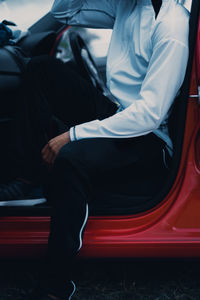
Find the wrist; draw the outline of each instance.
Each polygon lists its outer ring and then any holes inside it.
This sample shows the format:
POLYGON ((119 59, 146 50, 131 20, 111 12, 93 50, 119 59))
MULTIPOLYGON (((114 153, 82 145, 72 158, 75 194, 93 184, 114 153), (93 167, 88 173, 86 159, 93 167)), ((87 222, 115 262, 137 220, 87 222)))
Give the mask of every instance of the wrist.
POLYGON ((71 141, 70 136, 70 135, 69 131, 68 131, 64 133, 64 138, 66 142, 67 143, 71 141))

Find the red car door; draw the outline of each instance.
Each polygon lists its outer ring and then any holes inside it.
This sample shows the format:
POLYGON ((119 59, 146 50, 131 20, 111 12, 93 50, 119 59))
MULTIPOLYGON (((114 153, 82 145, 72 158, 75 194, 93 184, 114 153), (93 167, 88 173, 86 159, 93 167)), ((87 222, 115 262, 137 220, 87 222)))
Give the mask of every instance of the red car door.
MULTIPOLYGON (((183 148, 179 170, 173 185, 166 197, 156 206, 150 210, 135 215, 107 216, 92 216, 89 218, 80 255, 86 257, 200 257, 200 220, 199 216, 200 208, 200 109, 198 91, 198 87, 200 84, 200 22, 199 24, 198 33, 191 79, 191 84, 187 110, 186 123, 184 134, 183 148)), ((27 214, 23 213, 23 209, 20 207, 12 211, 12 216, 10 210, 4 211, 0 218, 0 257, 15 257, 38 256, 44 253, 46 249, 48 240, 50 218, 46 212, 42 216, 44 210, 40 212, 40 215, 35 215, 31 209, 27 214)))

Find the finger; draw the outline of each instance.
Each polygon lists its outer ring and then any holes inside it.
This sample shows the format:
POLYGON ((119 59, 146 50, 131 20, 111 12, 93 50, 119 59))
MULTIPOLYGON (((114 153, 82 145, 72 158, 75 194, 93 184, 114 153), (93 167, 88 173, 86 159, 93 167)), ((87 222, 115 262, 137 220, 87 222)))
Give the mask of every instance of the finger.
POLYGON ((53 165, 58 154, 59 153, 55 154, 52 160, 51 164, 53 165))
POLYGON ((57 148, 55 144, 53 148, 52 146, 51 152, 51 156, 49 156, 49 163, 52 164, 53 164, 57 156, 59 151, 58 150, 58 146, 57 148))
POLYGON ((42 158, 45 164, 48 164, 48 153, 46 153, 42 158))
POLYGON ((49 154, 47 158, 47 161, 49 165, 52 165, 52 162, 54 158, 54 153, 53 152, 49 152, 49 154))
POLYGON ((42 150, 41 152, 43 156, 44 155, 49 147, 49 144, 46 144, 42 150))
POLYGON ((51 151, 49 147, 47 148, 46 149, 43 153, 42 155, 42 159, 47 163, 49 162, 49 158, 51 154, 51 151))
POLYGON ((54 160, 57 153, 56 145, 52 143, 50 144, 48 144, 48 146, 46 150, 44 156, 44 160, 45 158, 46 163, 51 164, 52 164, 54 160))
POLYGON ((48 153, 50 149, 48 144, 46 145, 44 145, 46 146, 42 149, 41 154, 43 158, 47 156, 47 152, 48 153))

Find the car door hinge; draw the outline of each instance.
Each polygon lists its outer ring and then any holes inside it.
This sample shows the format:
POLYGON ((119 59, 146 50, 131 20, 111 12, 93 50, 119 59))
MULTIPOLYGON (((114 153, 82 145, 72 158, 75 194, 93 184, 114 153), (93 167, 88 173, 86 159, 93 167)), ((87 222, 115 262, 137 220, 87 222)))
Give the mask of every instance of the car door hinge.
POLYGON ((198 86, 198 103, 200 106, 200 86, 198 86))
POLYGON ((190 95, 189 98, 198 98, 198 103, 200 106, 200 86, 198 86, 198 94, 194 95, 190 95))

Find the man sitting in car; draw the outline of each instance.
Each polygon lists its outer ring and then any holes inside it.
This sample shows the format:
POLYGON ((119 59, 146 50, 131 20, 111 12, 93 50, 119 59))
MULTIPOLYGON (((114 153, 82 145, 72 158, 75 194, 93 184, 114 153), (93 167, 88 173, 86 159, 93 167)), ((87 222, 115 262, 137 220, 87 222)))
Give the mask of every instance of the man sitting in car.
POLYGON ((111 93, 113 101, 106 97, 88 82, 60 61, 49 57, 37 57, 29 63, 24 79, 26 91, 21 107, 20 125, 24 129, 20 139, 25 159, 30 164, 21 176, 28 180, 38 173, 43 161, 47 165, 46 196, 53 206, 53 211, 48 248, 48 259, 49 267, 46 273, 41 295, 32 295, 36 299, 70 299, 75 290, 75 286, 71 279, 71 273, 74 259, 81 248, 84 229, 88 219, 90 202, 98 198, 98 186, 102 187, 107 197, 118 193, 118 185, 109 190, 105 186, 113 186, 116 179, 120 182, 130 181, 124 196, 134 194, 134 181, 137 177, 138 166, 152 170, 161 165, 167 168, 166 158, 172 156, 173 146, 169 136, 167 122, 171 107, 184 79, 188 57, 188 44, 189 18, 192 0, 85 0, 55 0, 51 13, 60 21, 68 25, 113 29, 107 60, 107 86, 111 93))

